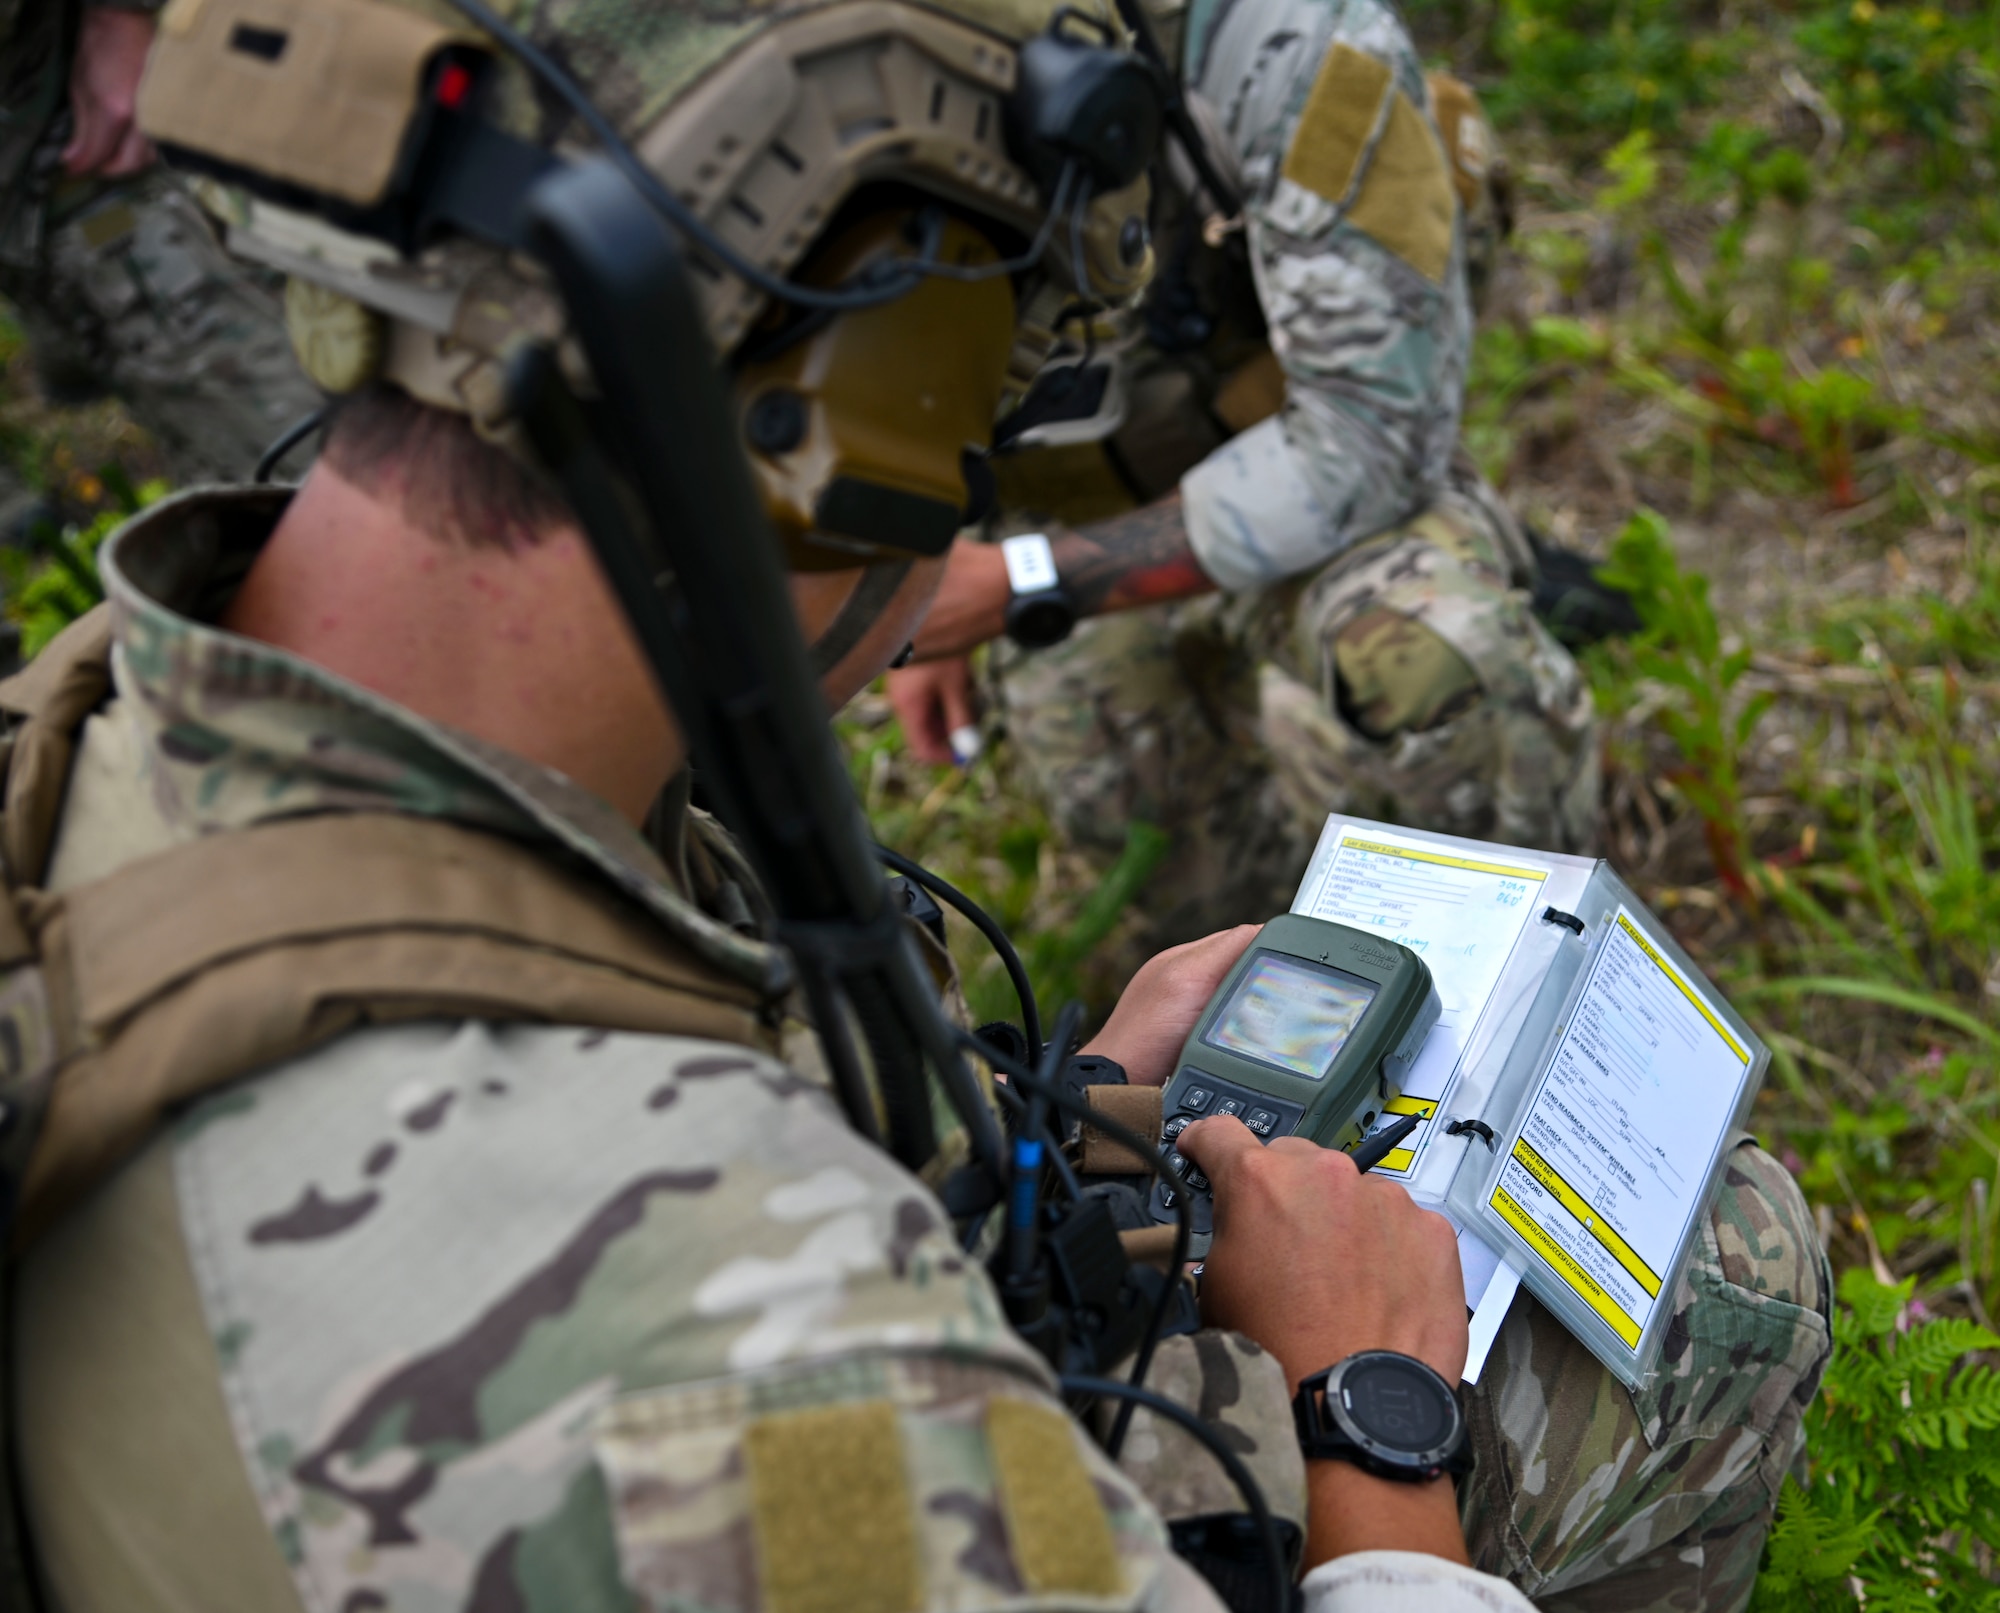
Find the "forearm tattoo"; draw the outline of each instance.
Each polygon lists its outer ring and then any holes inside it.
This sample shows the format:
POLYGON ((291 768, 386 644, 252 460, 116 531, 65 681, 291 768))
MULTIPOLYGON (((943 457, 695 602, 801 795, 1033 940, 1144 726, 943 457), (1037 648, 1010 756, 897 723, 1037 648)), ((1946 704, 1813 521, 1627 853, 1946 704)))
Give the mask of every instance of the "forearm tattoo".
POLYGON ((1197 563, 1185 531, 1179 492, 1148 506, 1057 535, 1052 546, 1059 574, 1081 615, 1092 616, 1193 596, 1215 588, 1197 563))

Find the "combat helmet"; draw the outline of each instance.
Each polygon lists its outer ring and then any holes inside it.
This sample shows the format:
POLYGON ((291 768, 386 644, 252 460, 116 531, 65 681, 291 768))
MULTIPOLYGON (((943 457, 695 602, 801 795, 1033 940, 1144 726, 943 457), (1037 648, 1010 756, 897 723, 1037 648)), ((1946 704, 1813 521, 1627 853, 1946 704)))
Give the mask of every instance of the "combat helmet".
POLYGON ((476 0, 170 0, 140 94, 140 121, 170 160, 193 172, 233 251, 287 275, 286 320, 303 367, 331 394, 383 380, 508 440, 507 359, 521 341, 558 342, 567 364, 582 366, 543 271, 508 239, 505 207, 526 173, 594 148, 622 155, 687 245, 707 334, 732 367, 743 442, 792 566, 807 570, 943 551, 975 501, 978 449, 1045 360, 1067 310, 1130 299, 1151 274, 1145 170, 1160 129, 1158 97, 1109 0, 773 0, 520 0, 505 18, 476 0))

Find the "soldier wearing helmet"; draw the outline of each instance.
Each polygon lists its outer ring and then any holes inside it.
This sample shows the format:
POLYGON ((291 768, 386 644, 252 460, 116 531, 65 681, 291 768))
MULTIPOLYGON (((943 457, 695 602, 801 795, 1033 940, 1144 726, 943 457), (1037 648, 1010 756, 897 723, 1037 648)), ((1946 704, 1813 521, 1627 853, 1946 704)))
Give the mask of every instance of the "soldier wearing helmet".
MULTIPOLYGON (((919 622, 964 501, 965 420, 987 426, 1052 335, 1038 308, 1136 288, 1146 269, 1142 190, 1089 180, 1050 103, 1010 92, 1076 41, 1053 11, 1002 5, 963 19, 888 0, 730 16, 681 8, 554 6, 509 25, 471 0, 174 0, 146 79, 146 131, 214 186, 233 249, 284 271, 307 367, 347 398, 301 488, 197 491, 136 517, 104 551, 109 602, 9 682, 0 923, 0 1191, 13 1231, 7 1605, 95 1608, 1209 1608, 1223 1604, 1185 1558, 1239 1507, 1223 1468, 1149 1424, 1115 1464, 1065 1411, 1048 1361, 1005 1321, 946 1136, 911 1170, 866 1136, 878 1106, 841 1111, 839 1023, 807 1003, 742 853, 689 798, 688 743, 581 532, 605 483, 543 476, 549 433, 527 376, 573 391, 588 441, 615 441, 616 365, 593 318, 541 271, 520 203, 608 148, 672 189, 710 339, 730 356, 736 426, 816 457, 761 472, 762 501, 787 548, 792 607, 834 705, 888 662, 919 622)), ((1346 1161, 1214 1119, 1180 1141, 1212 1173, 1222 1218, 1199 1332, 1161 1346, 1161 1374, 1262 1480, 1318 1610, 1523 1607, 1521 1592, 1468 1566, 1468 1544, 1537 1588, 1705 1584, 1750 1562, 1817 1369, 1824 1280, 1803 1214, 1744 1152, 1683 1305, 1691 1344, 1645 1412, 1525 1310, 1509 1323, 1506 1372, 1468 1418, 1477 1461, 1463 1491, 1298 1457, 1287 1405, 1294 1381, 1356 1351, 1386 1348, 1455 1381, 1467 1343, 1451 1229, 1346 1161), (1597 1385, 1592 1414, 1536 1423, 1541 1388, 1597 1385), (1719 1340, 1768 1364, 1730 1379, 1719 1340)), ((1087 1052, 1150 1086, 1249 935, 1237 930, 1164 955, 1139 975, 1087 1052)), ((1116 28, 1104 26, 1086 88, 1118 99, 1116 28)), ((1115 104, 1092 149, 1131 125, 1115 104)), ((632 370, 686 357, 642 346, 632 370)))
MULTIPOLYGON (((1525 533, 1458 444, 1474 299, 1506 220, 1505 178, 1472 92, 1442 74, 1427 79, 1393 6, 1370 1, 1241 0, 1151 9, 1211 154, 1206 179, 1185 163, 1166 173, 1161 272, 1141 314, 1107 321, 1044 381, 1044 400, 991 461, 1004 514, 992 535, 1049 545, 1064 616, 1083 621, 1065 643, 1031 631, 995 649, 993 691, 1017 756, 1068 837, 1087 850, 1115 857, 1134 817, 1171 830, 1178 877, 1141 894, 1158 945, 1285 905, 1328 809, 1549 849, 1586 850, 1595 840, 1598 771, 1592 701, 1576 666, 1528 609, 1535 557, 1525 533)), ((894 675, 890 690, 920 756, 946 762, 948 732, 973 720, 970 684, 957 655, 1007 628, 1010 586, 1000 547, 964 543, 916 648, 920 665, 894 675)))

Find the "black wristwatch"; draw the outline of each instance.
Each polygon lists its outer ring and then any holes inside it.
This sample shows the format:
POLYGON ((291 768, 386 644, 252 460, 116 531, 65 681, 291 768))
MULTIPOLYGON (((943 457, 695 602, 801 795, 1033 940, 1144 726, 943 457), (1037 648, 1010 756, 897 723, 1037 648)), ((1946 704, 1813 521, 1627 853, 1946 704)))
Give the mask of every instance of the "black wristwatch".
POLYGON ((1048 537, 1037 533, 1007 538, 1001 544, 1011 595, 1005 614, 1007 636, 1025 649, 1048 648, 1068 638, 1077 620, 1073 602, 1061 583, 1048 537))
POLYGON ((1419 1483, 1447 1474, 1457 1478, 1470 1470, 1472 1462, 1467 1425, 1453 1386, 1423 1361, 1391 1351, 1365 1351, 1350 1356, 1332 1367, 1303 1380, 1292 1405, 1302 1452, 1309 1459, 1344 1459, 1385 1480, 1419 1483))

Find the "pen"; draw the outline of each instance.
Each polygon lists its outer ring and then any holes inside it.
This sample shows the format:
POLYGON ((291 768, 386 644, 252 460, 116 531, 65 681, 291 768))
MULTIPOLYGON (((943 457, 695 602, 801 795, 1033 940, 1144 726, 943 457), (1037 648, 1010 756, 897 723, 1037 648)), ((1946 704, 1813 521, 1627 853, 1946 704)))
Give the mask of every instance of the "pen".
POLYGON ((1423 1118, 1421 1115, 1406 1115, 1356 1145, 1350 1154, 1358 1170, 1364 1173, 1379 1165, 1416 1128, 1423 1118))

